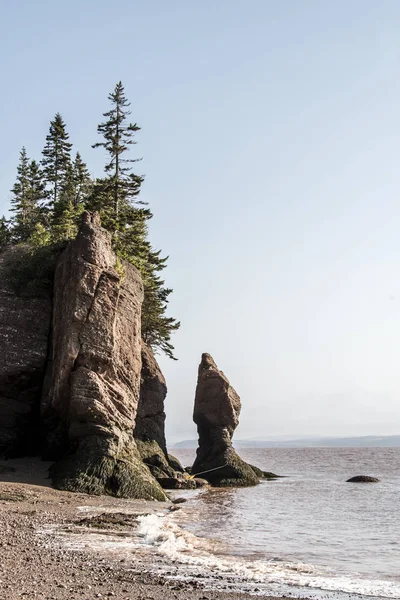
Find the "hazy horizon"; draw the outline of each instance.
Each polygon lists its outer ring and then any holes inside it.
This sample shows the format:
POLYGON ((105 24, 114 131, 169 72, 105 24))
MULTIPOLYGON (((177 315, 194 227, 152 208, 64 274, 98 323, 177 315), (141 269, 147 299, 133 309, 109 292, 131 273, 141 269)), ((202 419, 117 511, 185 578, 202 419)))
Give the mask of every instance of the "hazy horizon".
POLYGON ((287 435, 310 436, 390 435, 400 433, 400 376, 397 362, 400 351, 400 82, 398 67, 400 59, 400 3, 395 0, 341 0, 337 3, 224 0, 194 4, 181 1, 140 3, 122 0, 114 12, 104 0, 62 3, 18 1, 3 6, 0 34, 4 91, 3 96, 0 186, 1 210, 7 210, 20 150, 24 144, 30 157, 39 159, 50 121, 58 110, 63 115, 71 141, 96 176, 102 176, 104 157, 90 146, 97 140, 96 128, 108 106, 107 95, 121 78, 132 106, 132 119, 142 126, 132 156, 144 158, 136 167, 146 177, 141 198, 152 208, 151 241, 169 257, 165 283, 174 290, 168 312, 183 322, 173 341, 179 361, 159 359, 170 389, 166 403, 168 439, 177 440, 196 438, 192 415, 198 365, 202 352, 210 352, 242 398, 242 416, 235 438, 287 435))

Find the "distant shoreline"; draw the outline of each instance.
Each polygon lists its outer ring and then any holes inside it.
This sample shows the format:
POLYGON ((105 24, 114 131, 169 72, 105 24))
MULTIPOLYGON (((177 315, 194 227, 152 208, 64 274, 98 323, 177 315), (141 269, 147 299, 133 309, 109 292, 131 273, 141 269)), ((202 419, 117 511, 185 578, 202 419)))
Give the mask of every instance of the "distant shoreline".
MULTIPOLYGON (((315 437, 284 439, 247 439, 234 441, 234 446, 239 449, 242 448, 369 448, 367 447, 376 448, 400 447, 400 435, 394 435, 390 436, 369 436, 347 437, 315 437)), ((185 440, 171 445, 171 449, 197 449, 197 440, 185 440)))

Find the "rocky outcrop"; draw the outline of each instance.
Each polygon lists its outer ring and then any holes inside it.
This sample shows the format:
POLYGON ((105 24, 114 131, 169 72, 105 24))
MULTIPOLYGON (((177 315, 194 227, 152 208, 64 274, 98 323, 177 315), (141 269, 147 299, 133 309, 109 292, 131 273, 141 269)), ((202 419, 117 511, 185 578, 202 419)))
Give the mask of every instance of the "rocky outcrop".
POLYGON ((212 357, 208 354, 203 354, 199 368, 194 411, 194 421, 197 425, 199 438, 199 445, 195 462, 192 468, 192 474, 199 474, 213 485, 220 486, 248 486, 257 484, 259 479, 253 469, 238 456, 232 445, 232 436, 238 424, 241 407, 240 398, 227 379, 223 372, 219 370, 212 357))
POLYGON ((58 461, 52 471, 53 482, 58 488, 97 494, 107 493, 122 497, 165 499, 164 493, 142 462, 133 437, 140 387, 141 361, 141 306, 143 298, 142 282, 138 271, 128 263, 118 264, 111 248, 111 235, 101 228, 98 216, 85 213, 82 226, 76 239, 70 243, 59 259, 55 274, 52 331, 52 354, 42 406, 42 416, 49 429, 47 454, 65 454, 64 458, 58 461))
POLYGON ((347 480, 347 482, 360 483, 376 483, 380 481, 379 479, 374 477, 362 475, 358 476, 355 476, 347 480))
POLYGON ((142 362, 140 392, 134 435, 141 458, 148 467, 153 475, 159 482, 162 487, 166 487, 170 481, 177 479, 177 472, 183 473, 183 469, 178 460, 168 454, 166 445, 165 430, 165 417, 164 404, 167 391, 165 379, 156 360, 152 349, 142 341, 141 346, 141 356, 142 362))
POLYGON ((43 376, 47 355, 48 339, 51 317, 51 305, 50 290, 47 294, 43 289, 26 289, 17 296, 8 275, 10 268, 15 271, 14 265, 23 259, 24 248, 18 246, 4 251, 0 255, 0 426, 0 454, 11 456, 26 454, 35 450, 35 443, 38 436, 39 407, 43 376))
POLYGON ((164 404, 167 392, 167 388, 165 379, 154 356, 152 349, 142 341, 141 346, 141 355, 142 365, 141 374, 140 391, 134 435, 136 439, 144 441, 152 441, 156 442, 161 450, 166 454, 167 452, 165 434, 165 417, 164 404))

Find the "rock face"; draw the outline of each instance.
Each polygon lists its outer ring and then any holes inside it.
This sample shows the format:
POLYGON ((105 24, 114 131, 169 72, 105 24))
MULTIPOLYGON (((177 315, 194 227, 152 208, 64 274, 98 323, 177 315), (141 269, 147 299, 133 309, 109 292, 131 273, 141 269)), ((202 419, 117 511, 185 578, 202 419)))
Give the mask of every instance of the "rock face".
POLYGON ((18 261, 23 248, 15 247, 0 253, 0 423, 0 453, 9 456, 21 455, 34 450, 39 418, 39 407, 43 376, 47 355, 48 339, 51 317, 51 296, 41 291, 37 293, 30 291, 17 296, 6 274, 9 262, 18 261))
POLYGON ((222 486, 248 486, 257 484, 259 479, 251 467, 240 458, 232 446, 232 436, 238 424, 241 407, 240 398, 229 382, 225 375, 217 367, 212 357, 208 354, 203 354, 199 368, 194 411, 194 421, 197 425, 199 437, 199 445, 195 462, 192 468, 192 474, 199 474, 213 485, 222 486))
POLYGON ((139 396, 141 367, 141 306, 143 299, 143 290, 139 272, 129 263, 117 264, 109 233, 101 228, 98 216, 85 213, 82 226, 76 239, 70 243, 59 259, 55 274, 52 331, 52 356, 49 364, 42 404, 42 416, 49 429, 47 454, 66 455, 57 462, 52 472, 53 481, 57 488, 96 494, 107 493, 123 497, 165 499, 164 493, 141 460, 132 433, 134 429, 139 396))
POLYGON ((171 481, 177 479, 177 473, 183 473, 183 469, 178 460, 168 454, 166 445, 165 430, 165 417, 164 404, 167 391, 165 379, 150 347, 142 341, 141 346, 141 353, 142 365, 139 400, 134 435, 140 455, 143 461, 163 488, 171 481))
POLYGON ((144 441, 155 441, 163 452, 167 453, 165 434, 165 420, 164 403, 167 392, 167 388, 165 379, 154 356, 153 351, 142 340, 141 347, 141 351, 142 365, 140 391, 134 435, 136 439, 144 441))
POLYGON ((380 481, 379 479, 374 477, 362 475, 358 476, 356 476, 351 478, 347 480, 347 482, 364 483, 376 483, 380 481))

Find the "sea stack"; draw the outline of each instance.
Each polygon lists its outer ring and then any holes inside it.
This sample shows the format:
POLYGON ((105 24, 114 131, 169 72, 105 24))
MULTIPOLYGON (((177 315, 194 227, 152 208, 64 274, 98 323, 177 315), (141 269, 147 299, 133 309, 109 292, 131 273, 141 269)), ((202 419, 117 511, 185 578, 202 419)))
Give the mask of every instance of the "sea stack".
POLYGON ((240 398, 222 371, 219 370, 213 358, 208 354, 204 352, 199 366, 193 419, 197 426, 199 438, 197 456, 192 468, 192 474, 198 474, 215 486, 231 487, 256 485, 260 481, 252 467, 241 459, 232 446, 232 436, 238 424, 241 407, 240 398))
POLYGON ((142 339, 141 346, 141 364, 142 362, 139 399, 134 432, 136 444, 143 462, 147 465, 154 477, 164 485, 166 485, 166 480, 172 480, 176 478, 178 473, 182 473, 183 469, 179 462, 168 454, 165 435, 165 421, 166 417, 164 406, 167 390, 166 381, 151 348, 142 339))
POLYGON ((127 262, 119 263, 111 247, 111 235, 101 227, 98 214, 85 213, 81 228, 76 239, 70 242, 59 258, 55 272, 51 348, 41 409, 43 422, 48 430, 48 455, 62 455, 52 470, 53 483, 60 489, 97 494, 110 494, 121 497, 155 499, 164 500, 165 495, 142 461, 136 446, 133 434, 139 397, 141 370, 141 307, 143 299, 143 287, 139 271, 127 262))

